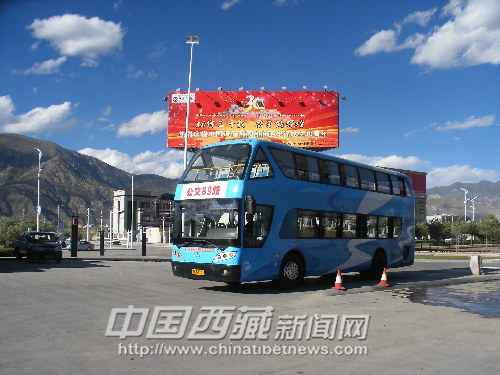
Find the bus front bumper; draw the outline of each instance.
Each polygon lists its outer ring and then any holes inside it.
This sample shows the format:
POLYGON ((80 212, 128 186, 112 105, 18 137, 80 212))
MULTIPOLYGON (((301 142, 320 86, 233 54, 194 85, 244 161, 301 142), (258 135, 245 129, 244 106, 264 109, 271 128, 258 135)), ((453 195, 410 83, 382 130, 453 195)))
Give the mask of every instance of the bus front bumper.
POLYGON ((218 264, 211 264, 189 263, 172 261, 172 271, 175 276, 199 280, 206 280, 224 282, 240 282, 241 266, 218 264))

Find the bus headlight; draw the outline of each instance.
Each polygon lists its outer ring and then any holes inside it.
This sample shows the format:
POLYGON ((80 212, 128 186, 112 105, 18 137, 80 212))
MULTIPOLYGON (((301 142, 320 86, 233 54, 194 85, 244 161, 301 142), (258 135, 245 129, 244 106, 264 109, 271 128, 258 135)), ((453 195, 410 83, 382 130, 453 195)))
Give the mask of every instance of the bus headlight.
POLYGON ((220 253, 216 255, 217 256, 213 259, 213 263, 217 263, 219 262, 226 261, 233 258, 237 255, 237 252, 220 252, 220 253))
POLYGON ((183 257, 180 251, 175 249, 172 250, 172 255, 180 260, 183 260, 183 257))

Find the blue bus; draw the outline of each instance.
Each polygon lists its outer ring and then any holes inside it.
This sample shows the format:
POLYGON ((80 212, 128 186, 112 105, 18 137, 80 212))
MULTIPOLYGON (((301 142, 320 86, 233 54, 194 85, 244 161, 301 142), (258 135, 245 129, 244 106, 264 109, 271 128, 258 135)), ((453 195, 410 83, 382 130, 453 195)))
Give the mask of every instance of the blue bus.
POLYGON ((370 166, 273 142, 254 139, 243 139, 213 144, 199 149, 193 157, 177 185, 174 200, 174 217, 172 267, 174 275, 185 278, 218 281, 230 284, 253 281, 274 280, 283 288, 292 288, 301 283, 304 277, 338 272, 360 272, 362 276, 375 278, 380 276, 384 268, 408 266, 414 263, 414 197, 410 179, 406 175, 387 169, 370 166))

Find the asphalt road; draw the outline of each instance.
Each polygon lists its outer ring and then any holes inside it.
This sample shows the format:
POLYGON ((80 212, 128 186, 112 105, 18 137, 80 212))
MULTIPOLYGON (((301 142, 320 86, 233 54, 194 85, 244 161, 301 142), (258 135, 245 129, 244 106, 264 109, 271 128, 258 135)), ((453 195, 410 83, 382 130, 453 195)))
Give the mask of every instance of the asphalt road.
POLYGON ((319 374, 324 373, 375 374, 449 374, 496 373, 500 367, 499 319, 500 261, 485 261, 486 276, 471 277, 466 261, 419 261, 411 268, 391 270, 388 277, 394 288, 378 289, 353 273, 343 277, 347 292, 330 291, 334 278, 310 278, 301 289, 287 292, 278 291, 272 283, 251 283, 235 288, 212 282, 181 279, 173 276, 168 262, 152 262, 66 259, 60 264, 42 262, 31 264, 9 260, 0 260, 0 374, 203 374, 220 373, 257 374, 319 374), (165 353, 181 346, 183 350, 200 349, 201 353, 165 353), (129 324, 126 320, 127 312, 135 312, 129 324), (257 320, 247 319, 253 313, 257 320), (141 315, 145 324, 141 330, 141 315), (133 337, 134 331, 142 334, 133 337))

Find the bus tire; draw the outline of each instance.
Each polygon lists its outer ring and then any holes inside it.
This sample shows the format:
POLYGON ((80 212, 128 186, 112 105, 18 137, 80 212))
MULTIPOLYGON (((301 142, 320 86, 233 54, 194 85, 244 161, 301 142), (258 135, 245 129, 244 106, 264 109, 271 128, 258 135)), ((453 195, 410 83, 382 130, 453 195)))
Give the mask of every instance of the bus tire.
POLYGON ((279 275, 277 280, 277 285, 282 289, 291 289, 296 287, 302 283, 304 276, 304 269, 305 267, 302 259, 299 255, 295 253, 287 254, 281 263, 279 275))
POLYGON ((381 275, 382 275, 383 269, 387 267, 387 258, 385 253, 383 249, 378 249, 373 256, 372 261, 371 268, 365 271, 361 271, 360 274, 363 278, 370 279, 380 279, 381 275))

